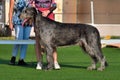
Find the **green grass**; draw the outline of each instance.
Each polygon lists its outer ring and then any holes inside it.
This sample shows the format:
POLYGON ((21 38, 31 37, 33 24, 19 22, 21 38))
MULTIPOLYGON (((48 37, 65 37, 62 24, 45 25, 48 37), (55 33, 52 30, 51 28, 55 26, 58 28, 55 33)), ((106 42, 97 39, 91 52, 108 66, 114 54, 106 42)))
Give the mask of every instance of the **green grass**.
MULTIPOLYGON (((12 48, 14 46, 10 45, 0 45, 0 80, 120 80, 120 49, 118 48, 103 48, 104 55, 105 55, 109 64, 109 65, 103 72, 97 71, 96 70, 90 71, 86 70, 86 67, 90 65, 90 59, 88 55, 84 54, 83 53, 81 49, 77 46, 65 47, 58 48, 58 60, 61 66, 61 70, 55 70, 49 71, 41 70, 35 70, 36 64, 36 59, 35 55, 34 46, 33 45, 29 45, 26 58, 25 61, 30 65, 25 67, 21 66, 14 66, 8 65, 11 56, 12 48)), ((44 56, 44 63, 46 62, 45 55, 44 56)), ((19 58, 19 56, 18 54, 16 63, 17 62, 19 58)), ((99 65, 98 63, 97 67, 99 65)))

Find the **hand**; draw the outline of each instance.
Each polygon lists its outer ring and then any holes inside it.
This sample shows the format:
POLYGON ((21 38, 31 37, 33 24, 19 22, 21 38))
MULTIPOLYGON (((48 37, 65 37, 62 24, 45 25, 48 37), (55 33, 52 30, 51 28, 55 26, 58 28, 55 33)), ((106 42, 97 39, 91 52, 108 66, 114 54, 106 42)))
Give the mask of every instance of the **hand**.
POLYGON ((31 5, 33 6, 31 7, 37 7, 35 5, 35 1, 33 1, 31 5))
POLYGON ((43 17, 47 17, 50 12, 50 10, 44 10, 46 11, 42 11, 42 15, 43 17))
POLYGON ((11 21, 9 24, 9 28, 13 31, 13 25, 11 21))

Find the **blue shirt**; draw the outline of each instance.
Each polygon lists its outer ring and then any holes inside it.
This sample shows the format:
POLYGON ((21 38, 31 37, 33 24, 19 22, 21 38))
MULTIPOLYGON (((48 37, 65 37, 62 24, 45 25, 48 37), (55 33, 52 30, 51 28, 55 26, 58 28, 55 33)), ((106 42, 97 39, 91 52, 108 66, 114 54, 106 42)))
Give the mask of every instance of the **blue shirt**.
POLYGON ((13 24, 22 24, 22 20, 19 18, 20 14, 22 11, 27 5, 26 0, 16 0, 14 7, 13 19, 11 20, 13 20, 13 24))

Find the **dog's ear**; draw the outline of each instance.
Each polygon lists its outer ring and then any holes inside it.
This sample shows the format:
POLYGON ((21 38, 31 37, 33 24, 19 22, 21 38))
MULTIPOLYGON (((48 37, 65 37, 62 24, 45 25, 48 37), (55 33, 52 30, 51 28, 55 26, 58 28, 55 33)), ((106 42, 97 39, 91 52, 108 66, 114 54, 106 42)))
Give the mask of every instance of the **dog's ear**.
POLYGON ((35 7, 31 7, 35 13, 36 15, 37 13, 37 11, 35 7))

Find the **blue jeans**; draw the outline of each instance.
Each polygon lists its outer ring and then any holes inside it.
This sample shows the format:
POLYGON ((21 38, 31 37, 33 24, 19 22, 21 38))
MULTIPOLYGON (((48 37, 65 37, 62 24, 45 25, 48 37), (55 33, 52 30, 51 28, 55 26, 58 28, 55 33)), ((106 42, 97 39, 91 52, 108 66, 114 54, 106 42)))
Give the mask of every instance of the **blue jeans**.
MULTIPOLYGON (((24 26, 24 27, 21 25, 15 25, 15 36, 16 40, 28 40, 30 35, 31 29, 31 27, 29 26, 24 26)), ((19 47, 20 49, 20 59, 24 59, 26 55, 27 48, 27 44, 15 44, 13 48, 12 56, 16 57, 18 53, 19 47)))

